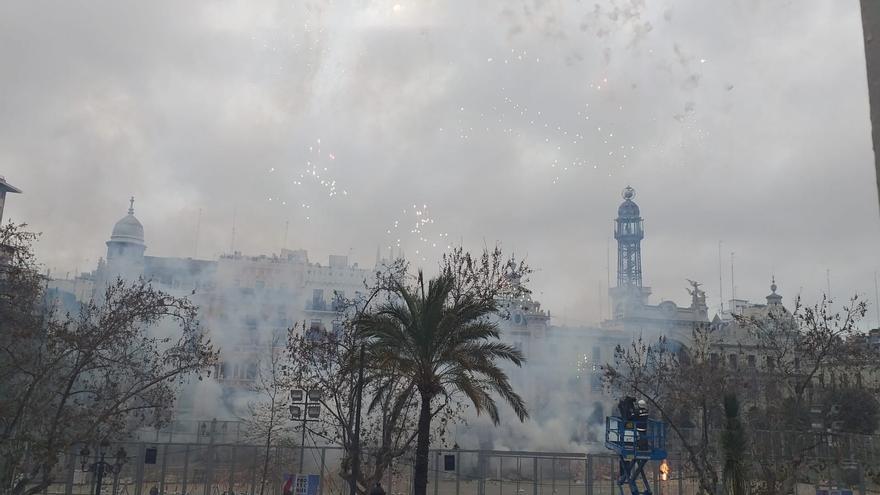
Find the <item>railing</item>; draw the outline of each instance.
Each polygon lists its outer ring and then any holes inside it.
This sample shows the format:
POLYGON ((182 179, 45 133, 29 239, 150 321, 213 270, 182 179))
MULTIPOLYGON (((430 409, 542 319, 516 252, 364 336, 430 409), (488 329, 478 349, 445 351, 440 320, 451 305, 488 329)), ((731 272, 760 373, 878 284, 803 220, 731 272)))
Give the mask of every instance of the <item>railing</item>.
MULTIPOLYGON (((208 440, 203 443, 173 443, 129 442, 124 444, 129 459, 116 480, 105 480, 106 495, 148 495, 153 487, 162 495, 283 495, 281 488, 285 476, 296 473, 299 457, 303 456, 304 474, 319 474, 321 478, 317 495, 347 495, 349 486, 338 474, 343 449, 333 446, 315 446, 302 449, 298 446, 273 446, 268 449, 269 463, 265 466, 266 445, 221 443, 208 440), (265 486, 261 489, 263 467, 267 466, 265 486)), ((428 495, 611 495, 614 486, 616 459, 607 454, 599 454, 448 449, 429 451, 428 495)), ((77 456, 73 453, 59 467, 55 483, 45 492, 50 495, 88 495, 94 492, 94 476, 79 469, 77 456)), ((381 482, 389 495, 407 495, 413 492, 414 463, 411 457, 405 456, 396 460, 381 482)))
POLYGON ((619 417, 606 417, 606 426, 605 443, 606 447, 614 451, 619 455, 636 458, 661 459, 666 458, 666 424, 660 421, 649 419, 637 419, 625 420, 619 417))
POLYGON ((340 312, 346 310, 346 305, 334 300, 329 302, 321 300, 316 301, 307 301, 305 307, 305 311, 328 312, 340 312))
MULTIPOLYGON (((260 495, 282 495, 283 476, 296 472, 301 455, 304 460, 304 474, 321 474, 318 495, 348 495, 348 485, 338 474, 343 449, 336 446, 308 446, 302 450, 299 445, 273 446, 269 449, 269 464, 265 465, 266 444, 231 442, 223 435, 189 436, 175 434, 172 441, 143 437, 142 441, 124 443, 129 458, 119 475, 115 488, 112 477, 106 477, 103 493, 107 495, 148 495, 153 487, 162 495, 260 495), (267 469, 265 486, 260 490, 264 464, 267 469)), ((427 495, 617 495, 618 457, 610 453, 497 451, 493 450, 446 449, 430 451, 427 495), (449 457, 455 458, 451 466, 446 462, 449 457)), ((81 471, 78 453, 81 446, 76 446, 58 466, 54 475, 55 482, 43 493, 50 495, 89 495, 95 493, 94 474, 81 471)), ((652 485, 659 483, 662 495, 698 495, 699 483, 676 449, 671 449, 668 461, 671 470, 666 481, 659 480, 659 463, 651 463, 647 473, 652 485)), ((414 468, 412 458, 405 456, 394 461, 393 468, 385 473, 382 484, 389 495, 406 495, 412 493, 414 468)), ((850 484, 861 494, 880 493, 880 487, 871 478, 868 471, 880 458, 880 440, 876 446, 871 441, 870 452, 860 452, 860 462, 851 472, 856 481, 850 484)), ((812 476, 817 487, 829 485, 816 479, 839 481, 839 456, 825 458, 824 471, 812 476)), ((202 422, 186 423, 189 432, 200 431, 202 422)), ((113 445, 107 451, 114 452, 119 445, 113 445)), ((223 430, 219 420, 217 429, 223 430)))

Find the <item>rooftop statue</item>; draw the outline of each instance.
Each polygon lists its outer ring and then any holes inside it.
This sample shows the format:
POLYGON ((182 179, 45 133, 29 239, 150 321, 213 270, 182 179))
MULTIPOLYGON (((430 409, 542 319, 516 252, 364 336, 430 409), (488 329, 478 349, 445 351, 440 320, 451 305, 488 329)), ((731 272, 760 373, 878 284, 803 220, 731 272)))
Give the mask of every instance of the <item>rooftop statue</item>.
POLYGON ((691 307, 702 307, 706 306, 706 296, 705 292, 699 288, 702 284, 698 282, 688 279, 686 279, 692 287, 691 289, 686 289, 692 298, 692 303, 691 307))

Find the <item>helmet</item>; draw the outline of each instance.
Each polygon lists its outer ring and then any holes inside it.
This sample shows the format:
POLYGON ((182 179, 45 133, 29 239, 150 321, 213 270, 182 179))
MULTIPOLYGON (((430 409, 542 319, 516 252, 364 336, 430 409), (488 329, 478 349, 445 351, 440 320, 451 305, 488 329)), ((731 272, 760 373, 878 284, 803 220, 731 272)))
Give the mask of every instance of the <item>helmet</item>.
POLYGON ((637 403, 640 408, 646 408, 647 406, 646 400, 640 399, 637 403))

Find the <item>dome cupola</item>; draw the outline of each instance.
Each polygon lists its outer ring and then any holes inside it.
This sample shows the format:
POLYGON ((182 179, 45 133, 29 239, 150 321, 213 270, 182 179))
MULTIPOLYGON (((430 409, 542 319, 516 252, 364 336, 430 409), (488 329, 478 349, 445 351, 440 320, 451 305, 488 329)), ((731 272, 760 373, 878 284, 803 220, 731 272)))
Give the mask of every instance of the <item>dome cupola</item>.
POLYGON ((640 215, 640 211, 638 205, 632 200, 635 195, 635 191, 632 187, 628 186, 623 191, 622 195, 624 202, 619 207, 618 212, 618 216, 622 218, 638 218, 640 215))
POLYGON ((144 245, 145 239, 143 226, 135 216, 133 207, 134 199, 133 196, 130 200, 130 207, 127 215, 118 221, 113 228, 110 240, 112 242, 120 242, 144 245))
POLYGON ((775 276, 773 276, 771 282, 771 294, 766 297, 768 307, 772 307, 781 306, 782 296, 777 293, 777 286, 775 280, 775 276))

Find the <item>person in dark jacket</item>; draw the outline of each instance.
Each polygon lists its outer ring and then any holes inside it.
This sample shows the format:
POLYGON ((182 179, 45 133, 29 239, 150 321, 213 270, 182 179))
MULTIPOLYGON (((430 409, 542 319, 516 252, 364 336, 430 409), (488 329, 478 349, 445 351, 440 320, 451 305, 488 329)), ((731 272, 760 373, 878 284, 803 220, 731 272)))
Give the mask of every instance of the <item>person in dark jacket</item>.
POLYGON ((370 494, 368 495, 386 495, 385 491, 382 487, 380 482, 376 482, 374 487, 370 490, 370 494))
POLYGON ((648 423, 649 415, 646 401, 642 399, 637 402, 635 414, 636 427, 638 442, 638 448, 641 450, 650 450, 650 445, 647 433, 648 433, 648 423))
POLYGON ((642 399, 637 401, 637 406, 635 412, 635 419, 639 421, 648 421, 649 415, 646 401, 642 399))
POLYGON ((636 401, 634 397, 627 396, 618 401, 618 407, 621 417, 625 421, 629 421, 635 419, 636 413, 636 401))

